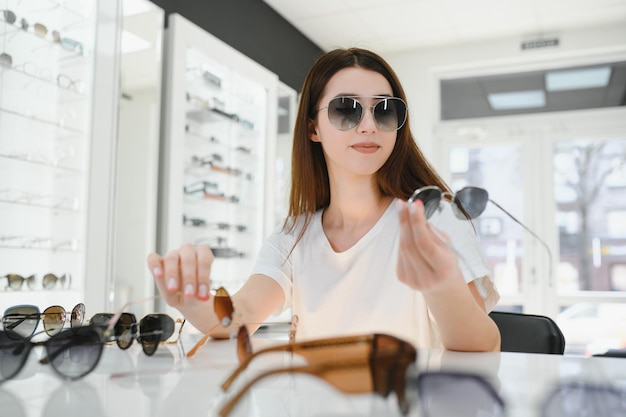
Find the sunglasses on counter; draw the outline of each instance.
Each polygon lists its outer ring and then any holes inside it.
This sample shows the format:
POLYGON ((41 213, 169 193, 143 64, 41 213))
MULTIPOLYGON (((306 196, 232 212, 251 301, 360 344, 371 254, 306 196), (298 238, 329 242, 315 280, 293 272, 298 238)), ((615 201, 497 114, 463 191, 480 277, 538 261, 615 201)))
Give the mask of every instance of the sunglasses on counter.
MULTIPOLYGON (((126 312, 121 314, 114 327, 114 338, 117 345, 124 350, 130 348, 134 340, 141 344, 143 352, 149 356, 153 356, 159 345, 163 343, 170 344, 176 344, 179 340, 186 320, 180 318, 175 320, 167 314, 159 313, 153 313, 145 315, 138 323, 134 314, 126 312), (174 334, 175 330, 176 324, 180 324, 176 339, 172 341, 167 340, 174 334)), ((104 326, 113 319, 114 314, 110 313, 98 313, 90 319, 89 324, 96 326, 104 326)))
POLYGON ((355 96, 341 96, 331 99, 328 105, 317 110, 318 112, 324 109, 327 109, 328 118, 332 126, 341 131, 346 131, 357 127, 361 121, 364 115, 364 109, 366 108, 371 110, 374 120, 378 128, 385 131, 394 131, 398 130, 405 124, 407 116, 407 105, 401 98, 384 96, 357 97, 355 96), (367 99, 374 104, 368 106, 361 103, 359 100, 367 99))
MULTIPOLYGON (((338 390, 347 394, 366 393, 373 393, 386 397, 394 392, 402 414, 408 413, 410 405, 407 395, 407 377, 417 358, 417 351, 411 344, 393 336, 384 334, 367 334, 363 335, 322 339, 274 346, 259 351, 246 358, 222 386, 225 390, 236 377, 250 362, 254 357, 271 352, 287 352, 300 355, 308 361, 305 365, 291 366, 267 370, 251 378, 245 385, 223 404, 219 411, 220 416, 227 417, 242 399, 255 385, 269 377, 282 374, 304 374, 318 377, 338 390)), ((240 348, 242 339, 238 338, 238 351, 246 348, 240 348)))
MULTIPOLYGON (((125 310, 129 305, 157 299, 161 296, 155 296, 131 301, 127 303, 107 321, 103 323, 69 328, 51 336, 48 340, 40 342, 33 342, 32 339, 37 333, 26 338, 11 329, 0 331, 0 383, 10 379, 17 375, 23 367, 33 347, 42 346, 47 354, 38 361, 42 364, 50 364, 55 372, 64 379, 71 380, 79 379, 92 372, 99 363, 105 343, 115 340, 115 327, 125 310)), ((155 330, 149 327, 148 331, 159 338, 163 332, 162 328, 155 330)), ((161 320, 151 321, 156 326, 161 326, 161 320)), ((151 346, 156 346, 159 342, 152 342, 151 346)))
POLYGON ((487 203, 491 202, 493 204, 515 222, 540 242, 547 252, 549 260, 549 277, 552 277, 552 254, 547 244, 535 233, 509 212, 496 202, 490 198, 486 189, 471 186, 465 187, 455 193, 443 192, 438 186, 425 186, 414 191, 408 200, 409 204, 417 200, 423 201, 425 218, 429 219, 434 213, 442 210, 442 199, 450 202, 454 215, 461 220, 474 219, 478 218, 486 209, 487 203))
POLYGON ((5 310, 2 318, 2 322, 4 330, 13 332, 21 337, 26 338, 33 336, 41 320, 43 322, 44 330, 47 335, 52 336, 60 333, 68 320, 73 328, 81 326, 83 322, 85 313, 85 307, 83 303, 78 303, 69 314, 66 311, 63 307, 57 305, 48 307, 41 313, 38 307, 34 305, 20 305, 11 307, 5 310))
POLYGON ((31 337, 25 338, 11 330, 0 331, 0 384, 4 381, 11 379, 20 372, 34 347, 41 346, 45 349, 46 355, 38 361, 42 364, 50 364, 55 372, 64 379, 71 380, 79 379, 93 371, 99 362, 103 347, 103 335, 102 328, 91 326, 82 326, 64 330, 52 336, 48 340, 40 342, 33 342, 31 337))

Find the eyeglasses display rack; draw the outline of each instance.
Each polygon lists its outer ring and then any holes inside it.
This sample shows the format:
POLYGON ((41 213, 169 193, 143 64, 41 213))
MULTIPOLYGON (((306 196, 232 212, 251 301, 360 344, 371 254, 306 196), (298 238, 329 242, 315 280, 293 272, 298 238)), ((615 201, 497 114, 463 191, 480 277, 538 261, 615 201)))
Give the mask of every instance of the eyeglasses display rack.
POLYGON ((264 238, 274 225, 274 162, 276 150, 278 76, 212 35, 177 14, 171 14, 167 30, 164 108, 161 181, 162 193, 159 232, 159 248, 164 252, 185 243, 209 245, 216 259, 212 268, 212 287, 224 286, 230 292, 236 291, 247 278, 264 238))
POLYGON ((101 221, 90 216, 88 194, 98 190, 88 190, 91 176, 99 174, 90 169, 90 159, 93 121, 95 51, 98 14, 96 1, 70 0, 64 1, 40 0, 30 1, 9 0, 0 2, 0 307, 2 311, 15 304, 36 304, 43 308, 56 303, 67 308, 84 301, 88 221, 101 221))

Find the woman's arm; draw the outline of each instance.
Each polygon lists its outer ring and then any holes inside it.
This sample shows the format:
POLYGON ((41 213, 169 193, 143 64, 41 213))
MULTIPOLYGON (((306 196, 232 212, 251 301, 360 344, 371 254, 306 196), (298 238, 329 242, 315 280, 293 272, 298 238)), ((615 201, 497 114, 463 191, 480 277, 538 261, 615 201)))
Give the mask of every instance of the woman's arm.
POLYGON ((421 291, 428 306, 440 330, 443 343, 446 349, 465 351, 498 351, 500 346, 500 336, 498 328, 488 315, 485 309, 484 302, 473 282, 466 284, 459 267, 456 253, 435 233, 431 229, 425 218, 421 201, 417 200, 409 206, 406 202, 399 201, 400 241, 398 260, 398 276, 401 281, 413 289, 421 291))
POLYGON ((179 310, 186 319, 201 332, 206 333, 210 331, 216 337, 228 337, 232 329, 243 323, 250 324, 249 329, 253 331, 275 310, 284 302, 284 296, 282 288, 276 281, 264 275, 253 275, 236 294, 231 295, 235 311, 233 322, 229 328, 223 328, 219 323, 213 307, 213 298, 210 292, 210 272, 214 257, 209 247, 205 245, 193 246, 185 243, 178 249, 169 251, 164 257, 152 252, 147 259, 148 266, 153 275, 160 294, 169 305, 179 310))

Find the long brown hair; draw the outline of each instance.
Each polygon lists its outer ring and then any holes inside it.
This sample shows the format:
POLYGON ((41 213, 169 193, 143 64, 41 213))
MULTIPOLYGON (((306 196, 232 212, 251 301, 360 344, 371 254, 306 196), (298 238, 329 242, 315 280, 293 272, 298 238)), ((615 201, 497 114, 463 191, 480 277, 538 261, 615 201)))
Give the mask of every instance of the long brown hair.
MULTIPOLYGON (((310 140, 312 123, 317 115, 319 101, 329 80, 339 71, 346 68, 357 67, 377 72, 385 77, 392 87, 393 96, 401 98, 406 102, 406 96, 397 76, 387 62, 380 56, 368 50, 357 48, 333 50, 322 55, 315 63, 306 77, 302 88, 294 132, 291 173, 291 186, 288 215, 282 230, 289 232, 293 230, 298 216, 305 215, 304 226, 300 232, 297 241, 301 238, 313 215, 317 210, 327 207, 330 202, 330 188, 327 167, 321 144, 310 140)), ((410 129, 409 115, 402 128, 397 131, 396 143, 388 159, 375 175, 376 181, 382 194, 407 200, 415 189, 428 185, 437 185, 443 190, 449 189, 418 148, 410 129)))

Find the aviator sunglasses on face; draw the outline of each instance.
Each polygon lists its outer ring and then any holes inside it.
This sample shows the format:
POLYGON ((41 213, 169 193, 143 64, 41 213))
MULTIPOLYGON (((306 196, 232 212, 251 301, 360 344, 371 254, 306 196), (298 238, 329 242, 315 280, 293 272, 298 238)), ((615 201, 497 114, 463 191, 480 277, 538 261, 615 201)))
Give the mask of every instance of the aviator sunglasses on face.
POLYGON ((55 335, 61 332, 68 318, 72 327, 78 327, 82 325, 85 312, 85 307, 83 303, 78 303, 72 310, 69 316, 63 307, 59 306, 51 306, 47 308, 41 314, 38 307, 34 305, 20 305, 11 307, 5 310, 2 320, 3 327, 5 330, 14 332, 20 336, 26 338, 34 335, 40 319, 43 323, 45 333, 51 336, 55 335))
MULTIPOLYGON (((124 312, 120 316, 114 327, 114 335, 117 345, 122 349, 129 349, 135 339, 140 343, 145 354, 151 356, 155 353, 160 343, 168 343, 175 344, 179 340, 185 323, 185 319, 174 319, 167 314, 159 313, 154 313, 148 314, 137 323, 135 315, 131 313, 124 312), (179 330, 176 339, 172 341, 167 340, 174 334, 176 324, 180 324, 179 330)), ((91 318, 89 324, 91 325, 102 326, 109 322, 114 315, 111 313, 98 313, 91 318)))
POLYGON ((346 131, 354 128, 359 125, 364 115, 364 109, 367 108, 372 112, 373 118, 378 128, 385 131, 395 131, 400 129, 405 123, 407 115, 407 104, 401 99, 396 97, 380 96, 361 97, 351 96, 340 96, 332 99, 328 105, 317 110, 318 112, 327 108, 328 117, 331 125, 337 129, 342 131, 346 131), (373 100, 373 104, 368 106, 363 105, 358 99, 369 99, 373 100))

